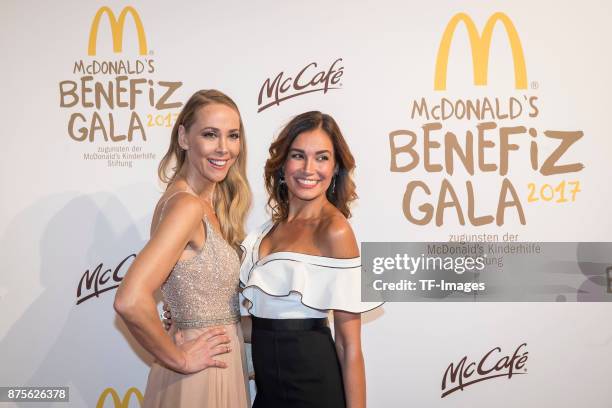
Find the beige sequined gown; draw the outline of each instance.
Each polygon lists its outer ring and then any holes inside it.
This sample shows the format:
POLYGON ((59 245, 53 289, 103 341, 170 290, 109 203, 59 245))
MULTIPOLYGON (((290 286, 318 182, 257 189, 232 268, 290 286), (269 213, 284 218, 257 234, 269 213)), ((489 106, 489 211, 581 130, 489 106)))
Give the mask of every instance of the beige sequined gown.
POLYGON ((227 368, 209 368, 194 374, 186 375, 178 373, 156 363, 151 368, 145 393, 144 408, 185 408, 191 407, 206 408, 250 408, 248 381, 246 370, 246 358, 240 322, 237 288, 239 284, 239 274, 240 262, 237 254, 219 233, 210 224, 208 220, 204 218, 206 237, 204 246, 194 257, 177 263, 161 289, 165 302, 170 306, 174 329, 182 331, 185 342, 200 335, 206 327, 224 325, 231 340, 231 352, 215 356, 215 359, 226 362, 227 368))

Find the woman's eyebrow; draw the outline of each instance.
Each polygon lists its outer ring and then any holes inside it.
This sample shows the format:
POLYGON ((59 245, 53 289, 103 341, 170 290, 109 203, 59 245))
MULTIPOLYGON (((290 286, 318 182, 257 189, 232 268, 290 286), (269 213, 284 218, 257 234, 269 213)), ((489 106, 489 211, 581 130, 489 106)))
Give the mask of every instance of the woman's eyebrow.
MULTIPOLYGON (((295 151, 300 153, 304 153, 306 152, 302 149, 295 148, 291 148, 290 151, 295 151)), ((327 150, 321 150, 314 153, 317 154, 327 153, 331 154, 331 151, 327 150)))

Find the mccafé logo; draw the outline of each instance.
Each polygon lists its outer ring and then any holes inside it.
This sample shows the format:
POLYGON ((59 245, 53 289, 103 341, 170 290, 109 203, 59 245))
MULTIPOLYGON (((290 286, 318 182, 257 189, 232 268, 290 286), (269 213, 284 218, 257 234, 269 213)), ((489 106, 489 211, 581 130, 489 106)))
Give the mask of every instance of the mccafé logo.
POLYGON ((88 56, 96 56, 96 47, 98 34, 98 30, 102 16, 107 14, 112 34, 113 50, 116 53, 122 52, 123 40, 123 34, 126 18, 129 13, 136 27, 138 39, 139 49, 139 55, 148 55, 146 38, 143 25, 139 15, 133 7, 129 6, 125 7, 121 12, 118 19, 110 8, 105 6, 100 8, 94 17, 91 26, 88 45, 88 56))
POLYGON ((94 297, 99 297, 100 294, 117 288, 123 279, 125 273, 129 267, 128 261, 133 260, 137 254, 131 254, 124 259, 113 269, 111 268, 105 269, 103 263, 98 264, 93 271, 89 269, 83 274, 79 282, 76 295, 77 299, 76 305, 78 305, 85 301, 94 297))
POLYGON ((337 58, 326 71, 319 69, 316 62, 312 62, 303 67, 298 73, 293 76, 286 76, 283 70, 272 79, 268 77, 263 83, 258 96, 258 113, 274 105, 278 105, 283 101, 298 96, 309 93, 321 91, 326 94, 330 89, 341 89, 340 79, 343 74, 344 67, 340 65, 342 58, 337 58))
POLYGON ((515 375, 527 374, 527 370, 525 366, 528 359, 528 352, 523 349, 528 343, 523 343, 516 348, 512 355, 500 356, 501 351, 501 347, 496 347, 489 351, 478 361, 469 361, 466 355, 456 364, 451 363, 444 373, 441 389, 442 390, 441 399, 452 393, 459 390, 462 391, 467 387, 476 383, 496 378, 503 377, 511 378, 515 375))
POLYGON ((458 24, 463 22, 467 30, 472 53, 474 85, 486 85, 488 76, 489 54, 493 31, 497 22, 501 22, 506 32, 511 47, 514 64, 515 84, 516 89, 527 89, 527 79, 525 59, 520 39, 513 23, 506 14, 498 12, 490 16, 480 36, 473 20, 466 13, 458 13, 450 20, 442 36, 437 56, 434 81, 434 90, 445 90, 449 55, 452 40, 458 24))
POLYGON ((142 407, 144 400, 143 394, 136 388, 132 387, 127 390, 122 398, 119 395, 115 389, 109 387, 104 390, 99 397, 98 402, 97 400, 96 408, 111 408, 106 402, 109 395, 112 402, 112 408, 129 408, 130 400, 134 395, 141 407, 142 407))

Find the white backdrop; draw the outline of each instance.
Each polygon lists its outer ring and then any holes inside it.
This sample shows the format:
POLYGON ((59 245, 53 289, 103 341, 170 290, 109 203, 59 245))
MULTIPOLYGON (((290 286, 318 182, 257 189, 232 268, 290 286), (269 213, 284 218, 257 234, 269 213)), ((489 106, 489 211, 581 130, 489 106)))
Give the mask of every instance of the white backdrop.
MULTIPOLYGON (((247 226, 253 228, 266 220, 262 172, 270 141, 292 116, 314 108, 335 116, 357 160, 356 181, 360 198, 354 209, 353 226, 360 241, 448 241, 451 234, 517 234, 520 241, 612 241, 612 221, 608 209, 612 198, 608 112, 612 67, 608 44, 612 6, 604 1, 564 2, 439 1, 432 5, 414 1, 344 2, 187 2, 135 1, 37 2, 8 0, 0 6, 2 102, 2 132, 0 250, 3 269, 0 280, 0 386, 70 386, 70 406, 96 406, 102 392, 111 386, 121 398, 131 386, 143 391, 151 357, 136 344, 112 309, 114 289, 83 299, 95 289, 80 280, 88 270, 90 278, 99 265, 99 291, 113 287, 112 271, 126 258, 144 246, 154 205, 161 192, 155 170, 169 142, 169 122, 181 108, 157 109, 148 102, 151 87, 156 103, 168 87, 160 82, 183 82, 167 102, 183 102, 197 89, 216 88, 228 93, 239 105, 247 131, 250 179, 255 201, 247 226), (559 164, 584 163, 583 171, 544 177, 529 166, 529 136, 512 138, 521 148, 510 154, 508 176, 522 203, 527 224, 521 225, 514 209, 507 210, 504 225, 460 226, 454 209, 446 209, 443 226, 413 224, 405 218, 401 204, 408 181, 426 181, 435 207, 442 178, 450 179, 468 220, 465 180, 473 180, 477 215, 495 214, 502 178, 499 172, 468 174, 458 165, 454 175, 426 171, 422 162, 408 173, 391 172, 390 131, 414 130, 422 147, 422 125, 434 121, 411 115, 413 101, 500 99, 503 107, 511 96, 523 102, 535 95, 538 114, 529 118, 527 108, 518 119, 492 119, 500 126, 535 128, 542 161, 559 143, 543 136, 544 130, 582 131, 584 136, 567 150, 559 164), (469 15, 480 33, 492 14, 502 11, 516 27, 526 63, 527 89, 515 88, 513 59, 503 24, 497 24, 491 41, 487 86, 474 86, 470 45, 464 24, 458 27, 450 49, 446 90, 433 90, 437 51, 446 25, 459 11, 469 15), (93 73, 84 85, 105 87, 119 75, 126 75, 121 85, 143 78, 133 107, 83 106, 80 61, 87 67, 95 62, 122 61, 133 71, 141 62, 145 72, 110 74, 93 73), (271 99, 257 100, 265 79, 294 77, 307 66, 297 86, 304 85, 320 71, 327 73, 335 60, 333 89, 318 91, 320 83, 303 88, 312 92, 289 98, 258 112, 271 99), (141 56, 136 23, 126 14, 121 52, 114 52, 108 14, 101 17, 94 56, 87 53, 94 15, 106 5, 118 19, 125 6, 132 6, 141 20, 147 48, 141 56), (528 201, 528 183, 557 185, 563 181, 581 182, 574 202, 528 201), (111 113, 115 135, 126 135, 133 110, 141 120, 147 139, 136 129, 131 140, 111 141, 111 113), (96 111, 109 138, 98 128, 92 140, 77 141, 80 126, 89 127, 96 111), (127 149, 135 156, 107 159, 103 150, 127 149), (75 81, 79 102, 71 107, 70 85, 67 81, 75 81), (70 116, 81 113, 75 122, 74 138, 70 136, 70 116)), ((390 303, 364 317, 363 342, 367 370, 368 404, 372 407, 541 407, 609 407, 610 361, 612 342, 608 303, 475 303, 390 303), (498 345, 502 355, 511 355, 521 343, 527 343, 527 375, 494 378, 441 398, 441 384, 445 369, 465 356, 473 362, 498 345)), ((432 138, 442 142, 444 131, 453 131, 460 140, 482 120, 446 119, 432 138)), ((415 215, 427 198, 420 190, 411 205, 415 215)), ((486 152, 486 162, 498 162, 498 145, 486 152)), ((432 152, 431 163, 443 163, 442 148, 432 152)), ((300 92, 288 83, 280 98, 300 92)), ((94 101, 93 91, 85 91, 85 102, 94 101)), ((129 88, 118 99, 129 103, 129 88)), ((498 143, 498 132, 489 132, 488 138, 498 143)), ((113 406, 109 398, 98 406, 113 406)), ((129 260, 116 273, 124 274, 129 260)), ((128 405, 139 406, 136 397, 128 405)))

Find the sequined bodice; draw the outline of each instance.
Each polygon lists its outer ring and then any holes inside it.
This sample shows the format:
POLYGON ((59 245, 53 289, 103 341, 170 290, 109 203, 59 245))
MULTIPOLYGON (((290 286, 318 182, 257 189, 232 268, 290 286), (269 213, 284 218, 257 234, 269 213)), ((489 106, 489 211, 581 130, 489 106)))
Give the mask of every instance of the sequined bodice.
POLYGON ((197 328, 214 325, 234 323, 240 319, 239 313, 238 294, 240 261, 236 252, 210 224, 205 217, 206 238, 203 248, 193 257, 187 260, 178 261, 161 289, 165 301, 170 307, 174 324, 179 328, 197 328))

